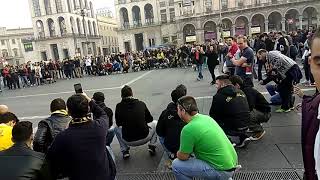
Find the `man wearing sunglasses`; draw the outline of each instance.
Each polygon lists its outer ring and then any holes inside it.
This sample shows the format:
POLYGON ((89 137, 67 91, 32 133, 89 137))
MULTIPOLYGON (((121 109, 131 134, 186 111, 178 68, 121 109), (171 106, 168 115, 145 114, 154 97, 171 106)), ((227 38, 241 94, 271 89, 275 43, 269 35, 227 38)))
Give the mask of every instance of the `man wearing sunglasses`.
POLYGON ((177 159, 174 160, 172 166, 173 171, 177 180, 192 180, 192 178, 199 178, 215 180, 228 180, 232 175, 238 162, 236 151, 224 132, 220 127, 211 117, 204 115, 198 113, 198 108, 195 99, 190 96, 183 96, 177 102, 177 108, 179 117, 185 122, 187 123, 182 130, 180 140, 180 147, 177 153, 177 159))

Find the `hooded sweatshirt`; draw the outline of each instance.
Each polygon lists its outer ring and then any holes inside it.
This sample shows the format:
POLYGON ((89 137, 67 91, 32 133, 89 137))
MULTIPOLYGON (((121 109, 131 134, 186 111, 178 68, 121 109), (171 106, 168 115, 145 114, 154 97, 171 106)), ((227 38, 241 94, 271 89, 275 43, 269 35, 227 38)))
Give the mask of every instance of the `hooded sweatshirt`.
POLYGON ((121 102, 117 104, 115 113, 115 117, 117 126, 122 126, 122 137, 125 141, 130 142, 139 140, 143 139, 147 137, 149 133, 149 127, 147 124, 153 121, 153 118, 147 107, 145 103, 137 99, 131 98, 123 98, 121 102))
POLYGON ((213 98, 212 105, 209 113, 212 118, 216 120, 216 121, 224 130, 228 129, 229 130, 236 130, 239 128, 243 128, 249 126, 250 114, 249 106, 247 100, 247 99, 243 91, 236 89, 233 85, 229 85, 218 90, 216 95, 213 98))
POLYGON ((182 121, 178 115, 177 109, 177 105, 173 102, 170 102, 167 107, 161 114, 158 121, 156 131, 159 137, 164 137, 164 144, 165 146, 170 152, 175 153, 179 150, 180 144, 180 135, 183 128, 186 124, 186 123, 182 121))

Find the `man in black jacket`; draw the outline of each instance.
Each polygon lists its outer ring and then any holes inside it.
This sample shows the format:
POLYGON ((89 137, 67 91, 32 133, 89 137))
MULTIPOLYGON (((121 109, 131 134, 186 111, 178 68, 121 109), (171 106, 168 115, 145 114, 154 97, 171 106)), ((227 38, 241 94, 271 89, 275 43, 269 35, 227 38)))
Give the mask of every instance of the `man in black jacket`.
POLYGON ((215 45, 211 45, 209 51, 206 52, 205 55, 207 58, 207 62, 208 68, 212 77, 212 80, 211 85, 215 84, 215 77, 216 79, 214 71, 216 66, 219 65, 218 57, 217 46, 215 45))
POLYGON ((113 180, 115 177, 115 171, 113 161, 109 153, 106 148, 106 130, 109 127, 107 114, 92 100, 85 94, 77 94, 70 97, 67 102, 68 111, 72 118, 68 128, 57 135, 48 150, 46 158, 50 166, 49 166, 52 173, 52 178, 55 179, 60 175, 63 177, 67 177, 72 180, 86 180, 90 179, 101 180, 113 180), (95 118, 93 121, 89 115, 89 109, 90 109, 95 118))
POLYGON ((251 118, 250 119, 249 132, 253 134, 250 138, 252 140, 257 140, 261 139, 264 135, 265 131, 261 125, 261 123, 263 123, 268 122, 271 116, 271 108, 268 102, 265 98, 260 92, 253 88, 253 83, 250 79, 246 79, 246 83, 238 76, 233 76, 229 78, 231 79, 230 80, 235 87, 242 90, 245 94, 246 95, 249 106, 251 118))
POLYGON ((122 101, 116 105, 115 116, 117 127, 115 128, 115 132, 120 145, 121 151, 123 154, 123 158, 126 159, 130 157, 129 150, 129 146, 138 146, 143 145, 150 141, 148 150, 150 153, 150 155, 154 155, 155 153, 157 139, 156 130, 156 124, 145 103, 137 99, 133 98, 133 93, 131 88, 127 85, 122 88, 121 93, 122 101))
POLYGON ((113 121, 113 111, 109 107, 108 108, 104 102, 105 98, 104 94, 101 92, 96 92, 95 94, 94 92, 93 98, 96 102, 97 105, 105 111, 108 117, 109 121, 109 127, 110 128, 106 129, 107 136, 106 134, 106 145, 109 146, 110 146, 113 140, 115 134, 114 129, 113 127, 112 129, 113 121))
POLYGON ((46 153, 53 140, 57 134, 66 129, 71 119, 68 114, 66 110, 66 105, 64 100, 60 98, 57 98, 52 101, 50 105, 51 116, 39 122, 37 132, 36 132, 33 144, 33 149, 38 152, 46 153))
POLYGON ((179 90, 181 91, 174 89, 171 94, 172 102, 169 103, 166 109, 162 112, 160 116, 157 124, 156 131, 159 137, 160 143, 161 143, 168 154, 170 159, 172 160, 175 158, 176 154, 179 149, 180 145, 180 135, 181 131, 186 124, 186 123, 182 121, 178 115, 177 110, 177 103, 178 99, 186 95, 183 91, 179 90))
POLYGON ((216 120, 216 121, 230 138, 233 143, 234 141, 237 147, 245 147, 249 143, 250 139, 246 132, 249 126, 250 116, 249 106, 245 94, 240 90, 234 87, 230 81, 229 76, 225 75, 221 75, 216 78, 216 83, 218 91, 213 97, 212 105, 209 113, 212 118, 216 120), (234 138, 239 140, 233 140, 234 138))
POLYGON ((49 174, 43 162, 44 160, 44 154, 36 152, 31 149, 32 139, 32 123, 27 121, 23 121, 18 123, 13 127, 12 134, 12 138, 14 145, 10 148, 4 151, 0 151, 0 179, 7 180, 15 180, 20 179, 29 180, 35 180, 50 179, 49 174))

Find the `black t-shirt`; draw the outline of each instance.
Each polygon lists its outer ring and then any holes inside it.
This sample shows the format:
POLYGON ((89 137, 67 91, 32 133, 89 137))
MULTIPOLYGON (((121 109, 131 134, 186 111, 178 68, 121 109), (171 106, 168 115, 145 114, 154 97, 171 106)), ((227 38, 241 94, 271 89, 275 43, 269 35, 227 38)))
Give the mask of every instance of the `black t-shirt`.
MULTIPOLYGON (((240 52, 240 57, 245 57, 247 59, 246 62, 248 64, 252 64, 254 61, 254 53, 252 49, 253 48, 247 47, 240 52)), ((236 69, 236 75, 240 75, 238 76, 242 77, 246 76, 246 68, 244 67, 237 66, 236 69)))

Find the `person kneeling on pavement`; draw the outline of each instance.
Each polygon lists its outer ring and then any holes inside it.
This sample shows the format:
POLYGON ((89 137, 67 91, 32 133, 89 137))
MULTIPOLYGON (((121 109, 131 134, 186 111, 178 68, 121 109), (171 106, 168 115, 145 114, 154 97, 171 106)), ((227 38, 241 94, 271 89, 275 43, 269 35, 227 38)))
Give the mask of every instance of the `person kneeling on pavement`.
POLYGON ((182 121, 178 115, 177 108, 177 103, 178 99, 186 95, 182 89, 174 89, 171 94, 172 102, 169 103, 167 107, 161 114, 158 121, 156 131, 159 137, 160 142, 163 146, 169 157, 172 161, 176 156, 176 154, 179 149, 180 143, 180 136, 182 129, 186 124, 186 123, 182 121))
POLYGON ((49 147, 57 134, 66 129, 71 119, 66 109, 66 105, 64 100, 60 98, 53 100, 50 105, 51 116, 39 122, 37 131, 35 135, 33 145, 33 149, 38 152, 46 153, 49 147))
POLYGON ((105 103, 104 102, 105 98, 104 93, 100 92, 96 92, 95 94, 94 92, 93 98, 98 106, 103 109, 106 113, 108 117, 109 122, 109 127, 110 128, 106 129, 107 136, 106 134, 106 145, 110 147, 111 144, 113 140, 115 134, 114 132, 114 128, 112 128, 113 122, 113 112, 111 108, 107 107, 105 103))
POLYGON ((181 139, 179 151, 177 153, 177 159, 174 160, 172 164, 172 169, 177 180, 191 180, 194 178, 200 178, 213 180, 227 180, 231 178, 237 167, 238 159, 236 151, 224 132, 214 119, 206 115, 199 114, 196 100, 190 96, 184 96, 177 101, 177 108, 179 117, 188 124, 184 126, 184 127, 181 133, 181 139))
POLYGON ((133 97, 133 93, 131 87, 126 85, 121 89, 121 93, 122 101, 116 105, 115 116, 116 123, 117 127, 115 129, 115 133, 120 145, 121 151, 123 154, 123 158, 126 159, 130 157, 129 151, 131 146, 138 146, 146 144, 148 142, 150 142, 148 146, 148 150, 150 153, 150 155, 154 155, 156 152, 157 135, 156 134, 156 123, 153 118, 145 103, 133 97))
POLYGON ((235 75, 230 77, 230 80, 234 86, 238 89, 242 90, 245 94, 246 95, 251 115, 249 129, 248 133, 253 135, 249 138, 252 140, 257 140, 261 139, 264 135, 265 131, 260 123, 264 123, 268 122, 271 116, 271 108, 268 102, 265 98, 260 92, 253 88, 253 84, 252 80, 247 78, 245 83, 240 76, 235 75))
POLYGON ((82 93, 83 94, 76 94, 70 97, 67 101, 68 112, 72 118, 68 128, 57 135, 48 150, 46 156, 46 161, 48 162, 52 175, 52 179, 56 179, 59 177, 68 177, 69 179, 84 180, 92 179, 99 180, 114 180, 116 173, 114 162, 110 153, 106 147, 106 129, 108 129, 108 117, 104 110, 97 105, 94 100, 91 100, 86 94, 82 93), (95 119, 92 120, 90 114, 90 109, 95 119))
POLYGON ((249 126, 250 118, 250 112, 249 107, 246 96, 244 92, 232 85, 228 75, 221 75, 216 78, 216 85, 218 90, 215 96, 213 96, 212 105, 209 113, 212 118, 215 119, 234 144, 238 147, 245 147, 249 143, 250 139, 247 132, 249 126))

